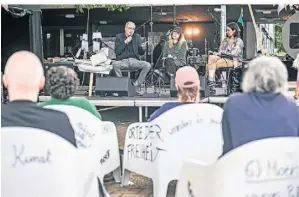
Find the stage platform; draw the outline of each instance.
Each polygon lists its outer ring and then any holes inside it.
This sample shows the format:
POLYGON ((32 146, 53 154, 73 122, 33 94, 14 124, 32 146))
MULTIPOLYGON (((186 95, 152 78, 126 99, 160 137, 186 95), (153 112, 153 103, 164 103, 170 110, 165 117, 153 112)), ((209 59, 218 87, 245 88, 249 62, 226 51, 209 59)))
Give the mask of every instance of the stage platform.
MULTIPOLYGON (((163 97, 155 98, 133 97, 101 97, 95 96, 88 98, 85 96, 76 96, 74 97, 82 98, 82 97, 86 98, 93 104, 98 107, 138 107, 139 111, 139 121, 142 122, 143 116, 143 109, 144 107, 145 117, 146 119, 148 116, 148 107, 159 107, 166 103, 170 102, 174 102, 177 101, 177 98, 167 98, 163 97)), ((202 98, 199 102, 206 103, 210 103, 223 105, 227 101, 228 97, 220 96, 217 96, 213 97, 202 98)), ((50 98, 50 96, 39 96, 39 100, 40 102, 44 101, 48 101, 50 98)), ((294 92, 288 92, 288 96, 292 97, 293 93, 294 92)), ((297 100, 297 106, 299 106, 299 100, 297 100)))
MULTIPOLYGON (((88 90, 88 86, 80 86, 77 92, 75 97, 87 98, 92 104, 98 107, 138 107, 139 111, 139 121, 142 122, 143 116, 143 107, 145 113, 144 113, 146 120, 148 117, 148 107, 159 107, 168 102, 173 102, 177 101, 177 97, 170 97, 170 93, 169 89, 165 89, 160 95, 160 97, 154 95, 152 87, 147 89, 147 96, 123 97, 102 97, 98 96, 86 97, 86 90, 88 90)), ((217 104, 221 106, 227 101, 228 97, 224 96, 210 96, 212 97, 201 98, 200 102, 204 103, 208 103, 217 104)), ((287 94, 288 97, 293 98, 294 90, 296 86, 296 82, 289 82, 289 91, 287 94)), ((48 101, 50 98, 50 96, 39 96, 39 102, 48 101)), ((297 106, 299 106, 299 100, 296 100, 297 106)))

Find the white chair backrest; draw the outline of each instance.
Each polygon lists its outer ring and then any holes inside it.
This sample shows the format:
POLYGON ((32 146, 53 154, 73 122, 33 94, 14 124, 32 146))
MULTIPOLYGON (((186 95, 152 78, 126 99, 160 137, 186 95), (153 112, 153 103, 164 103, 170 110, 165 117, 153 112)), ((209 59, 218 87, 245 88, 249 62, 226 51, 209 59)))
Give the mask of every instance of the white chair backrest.
POLYGON ((103 125, 103 128, 101 134, 101 138, 100 149, 102 150, 102 154, 100 156, 100 160, 101 170, 99 175, 102 181, 104 176, 113 171, 117 170, 118 175, 114 174, 118 180, 116 181, 120 181, 120 160, 119 149, 117 132, 116 127, 114 123, 109 121, 102 121, 103 125))
POLYGON ((124 169, 138 173, 153 179, 154 185, 158 183, 160 189, 154 189, 154 197, 161 197, 166 195, 167 185, 172 180, 178 179, 180 172, 185 160, 190 157, 198 159, 208 164, 217 160, 222 153, 223 142, 221 128, 221 120, 223 111, 219 106, 208 104, 188 104, 176 107, 166 112, 151 122, 147 123, 135 123, 129 126, 126 135, 124 157, 124 169))
POLYGON ((214 196, 227 196, 231 197, 244 196, 254 196, 256 195, 261 196, 265 195, 278 196, 287 196, 291 194, 295 196, 299 194, 299 138, 273 138, 258 141, 247 144, 232 151, 219 160, 216 166, 214 173, 215 187, 218 188, 215 192, 214 196), (225 177, 225 181, 215 179, 216 175, 218 177, 225 177), (236 192, 236 187, 239 190, 236 192))
POLYGON ((1 161, 2 178, 1 185, 2 189, 1 193, 3 197, 17 197, 21 196, 26 197, 38 196, 49 197, 69 197, 73 196, 82 197, 82 178, 80 175, 82 173, 77 173, 80 168, 78 161, 77 149, 67 141, 57 135, 41 129, 20 127, 6 127, 8 128, 2 128, 1 150, 2 148, 1 161))
POLYGON ((120 167, 120 162, 118 141, 116 129, 114 123, 100 120, 95 116, 89 112, 85 110, 78 107, 65 105, 50 105, 45 107, 61 111, 67 114, 72 125, 76 133, 76 138, 78 146, 82 148, 92 148, 92 153, 96 163, 98 167, 97 174, 102 181, 104 176, 120 167))
POLYGON ((75 132, 76 141, 79 148, 89 148, 93 146, 93 144, 98 144, 99 133, 102 131, 102 122, 95 116, 89 112, 85 110, 75 106, 65 105, 49 105, 44 107, 47 108, 56 110, 66 113, 69 118, 71 124, 75 132))
POLYGON ((129 125, 127 129, 125 141, 124 153, 123 158, 123 170, 129 170, 148 177, 153 178, 156 176, 156 163, 157 155, 160 151, 158 146, 157 148, 157 142, 158 136, 161 131, 160 126, 150 123, 134 123, 129 125))
MULTIPOLYGON (((193 189, 194 197, 202 197, 206 196, 217 197, 235 197, 244 196, 249 197, 272 196, 299 196, 299 137, 281 137, 279 138, 270 138, 249 143, 235 149, 228 153, 212 166, 206 166, 198 164, 193 164, 193 169, 186 170, 181 184, 186 187, 178 190, 187 190, 188 181, 193 189), (206 188, 200 190, 203 184, 206 188)), ((183 196, 180 192, 177 196, 183 197, 188 196, 186 192, 183 196)), ((190 164, 186 164, 186 168, 190 167, 190 164)))
POLYGON ((84 178, 90 180, 85 186, 85 195, 90 196, 98 196, 98 191, 97 176, 101 171, 101 166, 99 165, 100 155, 102 155, 103 149, 101 149, 101 133, 103 125, 101 121, 95 116, 89 112, 85 110, 75 106, 65 105, 49 105, 44 107, 47 108, 52 109, 63 112, 67 115, 72 126, 75 132, 75 136, 77 145, 80 150, 84 152, 84 155, 82 155, 81 161, 84 161, 84 164, 82 164, 82 171, 90 171, 94 173, 89 174, 84 178))
POLYGON ((152 123, 159 125, 163 131, 160 135, 162 139, 168 139, 164 143, 161 141, 175 156, 171 154, 166 154, 172 159, 181 161, 182 158, 189 157, 199 159, 203 162, 210 163, 216 161, 223 151, 223 141, 221 123, 223 109, 215 105, 203 103, 198 104, 186 104, 170 110, 153 121, 152 123))

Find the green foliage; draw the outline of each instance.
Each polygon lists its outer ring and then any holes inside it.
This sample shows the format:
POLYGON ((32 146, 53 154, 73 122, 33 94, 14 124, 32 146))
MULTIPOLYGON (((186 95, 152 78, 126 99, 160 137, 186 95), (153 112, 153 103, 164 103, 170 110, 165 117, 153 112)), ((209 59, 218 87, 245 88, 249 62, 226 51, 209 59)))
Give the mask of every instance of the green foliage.
POLYGON ((275 47, 277 50, 277 54, 286 54, 286 52, 283 46, 282 38, 282 34, 283 24, 276 24, 275 27, 275 47))
POLYGON ((77 10, 77 12, 82 13, 84 13, 84 9, 90 9, 101 8, 105 8, 109 10, 107 11, 118 11, 120 12, 125 11, 129 9, 129 6, 127 5, 108 5, 104 4, 106 5, 90 4, 81 4, 79 5, 75 5, 75 6, 77 10))

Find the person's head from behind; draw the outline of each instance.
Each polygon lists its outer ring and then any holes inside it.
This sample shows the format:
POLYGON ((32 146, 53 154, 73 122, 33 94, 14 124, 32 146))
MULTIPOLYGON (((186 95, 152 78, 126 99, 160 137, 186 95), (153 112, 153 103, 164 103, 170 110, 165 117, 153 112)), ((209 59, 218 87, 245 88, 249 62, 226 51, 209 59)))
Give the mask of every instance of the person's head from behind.
POLYGON ((44 88, 45 80, 44 73, 41 61, 39 59, 36 55, 28 51, 20 51, 13 54, 8 60, 6 64, 3 79, 4 86, 8 89, 9 97, 9 101, 22 100, 26 100, 36 102, 38 97, 39 91, 44 88))
POLYGON ((274 57, 267 57, 263 56, 255 59, 250 62, 248 69, 243 79, 242 88, 244 92, 251 92, 272 93, 285 93, 288 89, 288 73, 286 67, 278 58, 274 57))
POLYGON ((180 102, 199 102, 199 93, 200 83, 199 76, 197 72, 193 67, 189 66, 184 66, 179 69, 176 73, 175 81, 176 85, 176 88, 178 92, 178 97, 180 102))
POLYGON ((237 23, 233 22, 229 23, 228 22, 226 29, 226 34, 228 38, 235 37, 240 37, 239 26, 238 27, 237 23))
POLYGON ((73 96, 78 87, 79 83, 79 78, 78 80, 77 75, 74 70, 71 69, 64 66, 61 66, 57 67, 53 67, 48 71, 46 81, 46 85, 49 92, 52 98, 63 100, 67 99, 73 96))

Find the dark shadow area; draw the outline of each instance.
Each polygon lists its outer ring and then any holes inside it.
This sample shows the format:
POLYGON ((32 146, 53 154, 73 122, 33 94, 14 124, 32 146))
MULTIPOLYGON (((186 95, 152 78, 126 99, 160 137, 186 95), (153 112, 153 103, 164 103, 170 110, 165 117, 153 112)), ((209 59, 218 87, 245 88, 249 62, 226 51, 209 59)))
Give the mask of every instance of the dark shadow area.
POLYGON ((2 72, 8 59, 14 52, 22 50, 30 50, 29 24, 29 16, 27 15, 23 17, 19 18, 16 18, 12 16, 12 15, 2 8, 1 13, 1 67, 2 72))

